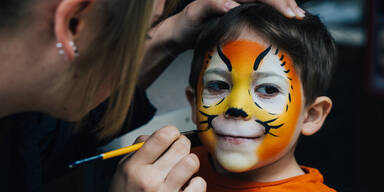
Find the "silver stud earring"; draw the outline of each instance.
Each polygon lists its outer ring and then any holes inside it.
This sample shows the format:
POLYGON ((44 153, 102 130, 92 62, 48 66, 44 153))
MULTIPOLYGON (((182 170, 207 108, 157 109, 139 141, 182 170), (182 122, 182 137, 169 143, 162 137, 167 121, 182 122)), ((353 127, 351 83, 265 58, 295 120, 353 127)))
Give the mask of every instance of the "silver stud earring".
POLYGON ((76 57, 79 56, 79 52, 77 47, 73 41, 70 41, 69 44, 72 48, 74 52, 74 54, 76 57))
MULTIPOLYGON (((79 52, 77 47, 72 40, 71 42, 70 40, 69 44, 71 47, 74 53, 75 58, 76 57, 79 56, 79 52)), ((59 42, 55 44, 57 45, 56 46, 58 49, 58 54, 60 55, 64 55, 65 53, 63 48, 63 44, 59 42)))
POLYGON ((59 42, 57 43, 56 44, 57 49, 58 47, 58 51, 59 55, 64 55, 63 44, 59 42))

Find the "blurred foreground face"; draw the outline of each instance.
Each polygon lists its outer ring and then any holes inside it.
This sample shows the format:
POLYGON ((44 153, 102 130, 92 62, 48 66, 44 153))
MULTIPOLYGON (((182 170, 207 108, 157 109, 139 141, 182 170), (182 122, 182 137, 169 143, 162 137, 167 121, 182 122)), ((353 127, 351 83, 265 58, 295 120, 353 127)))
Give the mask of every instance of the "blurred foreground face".
POLYGON ((222 167, 231 172, 243 172, 252 170, 274 162, 288 152, 293 146, 300 132, 297 128, 297 123, 303 109, 302 94, 302 87, 299 76, 295 70, 291 58, 284 51, 264 42, 257 34, 255 38, 250 38, 232 41, 221 46, 219 45, 207 53, 199 78, 197 89, 197 120, 198 128, 203 130, 210 129, 200 135, 204 145, 222 167))

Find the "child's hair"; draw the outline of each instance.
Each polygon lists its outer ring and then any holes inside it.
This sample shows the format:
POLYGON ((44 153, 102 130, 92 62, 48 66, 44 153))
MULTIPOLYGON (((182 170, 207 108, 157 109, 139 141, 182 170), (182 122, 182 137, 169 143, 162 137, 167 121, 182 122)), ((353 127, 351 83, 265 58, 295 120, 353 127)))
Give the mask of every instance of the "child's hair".
POLYGON ((258 3, 252 4, 242 5, 232 10, 222 17, 210 20, 205 26, 197 41, 194 54, 189 81, 191 88, 196 89, 199 75, 203 64, 203 60, 207 52, 219 43, 221 45, 237 38, 243 29, 248 29, 256 32, 264 37, 280 49, 285 51, 290 55, 293 60, 295 67, 300 74, 301 81, 303 85, 304 93, 306 100, 306 105, 311 104, 319 96, 323 94, 328 89, 336 60, 336 54, 337 52, 334 41, 330 34, 317 16, 312 15, 307 12, 303 20, 291 19, 285 17, 276 10, 268 5, 258 3))

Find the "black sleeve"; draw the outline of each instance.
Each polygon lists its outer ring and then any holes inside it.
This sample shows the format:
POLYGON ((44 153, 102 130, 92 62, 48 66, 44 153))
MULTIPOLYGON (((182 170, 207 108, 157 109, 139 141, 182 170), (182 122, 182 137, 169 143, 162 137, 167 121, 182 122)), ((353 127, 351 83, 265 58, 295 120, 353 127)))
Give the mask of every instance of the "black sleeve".
POLYGON ((101 146, 107 144, 112 140, 125 134, 135 129, 144 125, 151 120, 155 113, 156 109, 150 102, 146 94, 146 92, 138 88, 137 87, 135 93, 131 103, 130 108, 125 121, 122 128, 119 133, 116 134, 113 138, 109 138, 105 140, 97 140, 97 133, 95 129, 107 109, 108 104, 108 100, 99 105, 98 107, 90 112, 86 126, 81 129, 87 134, 90 139, 94 139, 93 145, 97 146, 101 146))
MULTIPOLYGON (((97 133, 95 129, 97 124, 107 108, 107 102, 104 102, 90 113, 89 120, 80 132, 75 133, 73 130, 74 124, 58 120, 57 119, 54 131, 52 131, 39 141, 40 154, 43 172, 43 181, 46 182, 67 172, 72 171, 68 168, 68 164, 78 160, 98 153, 97 148, 109 142, 114 138, 100 141, 97 137, 97 133)), ((147 123, 155 114, 156 110, 147 98, 146 94, 143 90, 137 89, 131 105, 132 106, 129 113, 131 117, 126 120, 122 129, 119 134, 117 134, 115 138, 120 136, 147 123)), ((51 120, 52 118, 44 116, 43 123, 51 120)))

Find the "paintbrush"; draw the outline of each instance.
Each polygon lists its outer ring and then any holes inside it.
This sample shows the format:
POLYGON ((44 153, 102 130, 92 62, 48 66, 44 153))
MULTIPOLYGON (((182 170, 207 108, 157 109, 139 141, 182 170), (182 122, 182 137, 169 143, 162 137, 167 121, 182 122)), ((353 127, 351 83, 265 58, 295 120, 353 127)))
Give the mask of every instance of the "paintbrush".
MULTIPOLYGON (((81 166, 98 160, 104 160, 123 155, 136 151, 142 147, 144 143, 145 142, 141 142, 141 143, 134 144, 129 146, 114 150, 104 153, 76 161, 68 166, 69 168, 73 168, 81 166)), ((190 130, 192 131, 181 132, 182 135, 184 135, 190 139, 191 141, 192 146, 198 146, 202 144, 197 136, 197 134, 207 130, 190 130)))

